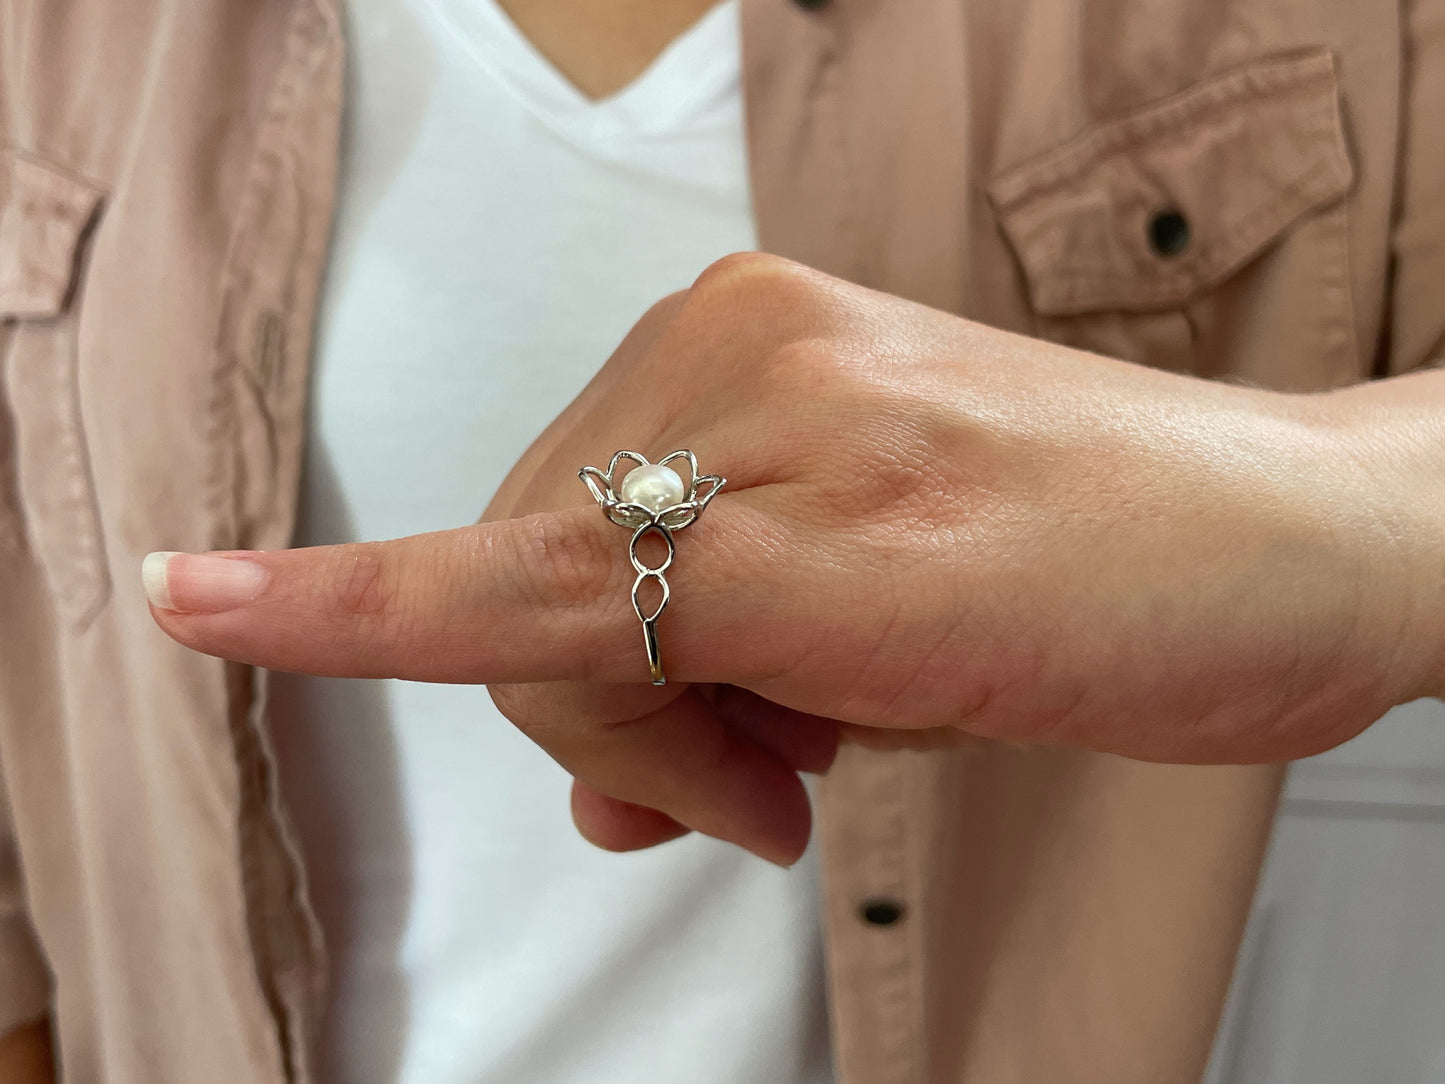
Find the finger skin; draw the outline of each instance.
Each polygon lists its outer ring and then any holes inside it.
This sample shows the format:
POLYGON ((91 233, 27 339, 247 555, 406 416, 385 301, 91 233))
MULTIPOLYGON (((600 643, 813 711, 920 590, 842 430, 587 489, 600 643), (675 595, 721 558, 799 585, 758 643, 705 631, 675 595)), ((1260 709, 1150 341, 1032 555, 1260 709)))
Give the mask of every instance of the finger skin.
POLYGON ((731 685, 709 684, 689 686, 673 682, 661 687, 633 683, 549 682, 517 684, 490 683, 487 690, 502 714, 525 731, 538 719, 561 718, 580 728, 611 727, 657 711, 692 687, 724 722, 777 757, 795 771, 822 774, 829 770, 837 751, 840 724, 834 720, 808 714, 778 705, 752 692, 731 685))
POLYGON ((222 612, 200 612, 208 602, 198 591, 190 554, 173 558, 167 572, 173 609, 151 608, 164 632, 195 650, 269 668, 330 676, 387 677, 462 683, 601 677, 646 680, 647 672, 629 596, 631 581, 624 533, 601 516, 593 506, 378 542, 218 556, 257 563, 266 570, 266 585, 252 601, 222 612))
MULTIPOLYGON (((193 588, 186 554, 174 559, 166 572, 170 609, 152 609, 162 628, 189 647, 264 667, 327 675, 493 683, 553 692, 517 722, 572 774, 612 798, 661 813, 680 825, 737 844, 776 864, 791 865, 803 852, 810 832, 811 812, 806 792, 788 759, 724 720, 683 681, 660 690, 651 686, 628 597, 630 571, 617 530, 593 509, 548 513, 387 542, 287 551, 219 555, 224 562, 254 562, 266 573, 254 596, 221 613, 193 612, 206 602, 193 588), (618 686, 612 695, 630 706, 614 721, 593 702, 599 675, 618 686)), ((801 757, 809 766, 820 765, 825 755, 812 750, 801 757)))
POLYGON ((574 781, 571 797, 571 807, 574 823, 582 836, 594 845, 606 850, 624 852, 649 848, 689 834, 690 830, 667 815, 646 807, 613 798, 580 781, 574 781))
MULTIPOLYGON (((455 683, 505 683, 561 681, 650 682, 641 630, 630 600, 635 574, 628 557, 629 532, 604 518, 595 504, 385 541, 274 551, 175 555, 167 565, 168 607, 150 606, 156 623, 176 641, 204 653, 272 669, 328 676, 387 677, 455 683), (249 562, 262 568, 264 584, 253 596, 218 613, 202 592, 204 561, 249 562)), ((659 623, 666 674, 677 682, 741 679, 777 666, 777 650, 768 638, 756 635, 761 615, 777 601, 756 569, 767 549, 758 541, 769 528, 767 514, 741 495, 724 494, 693 524, 675 533, 677 556, 668 577, 673 597, 659 623)))
POLYGON ((715 685, 711 697, 714 708, 721 718, 776 755, 796 771, 822 775, 829 770, 836 756, 841 726, 837 721, 783 707, 747 690, 731 685, 715 685))
MULTIPOLYGON (((549 747, 558 741, 557 730, 610 732, 636 719, 664 711, 685 695, 702 700, 724 725, 735 731, 735 740, 749 741, 795 772, 825 772, 831 764, 838 745, 838 723, 777 706, 751 693, 728 686, 696 686, 553 682, 489 686, 489 692, 501 712, 521 729, 549 747)), ((580 780, 574 783, 572 809, 579 831, 596 846, 615 851, 632 851, 660 844, 689 831, 675 819, 648 806, 620 800, 580 780)))
POLYGON ((726 724, 695 689, 691 689, 643 717, 609 726, 580 726, 569 716, 531 718, 523 729, 573 775, 609 797, 662 812, 686 827, 741 846, 776 864, 790 866, 804 851, 811 829, 811 806, 801 779, 783 760, 726 724))

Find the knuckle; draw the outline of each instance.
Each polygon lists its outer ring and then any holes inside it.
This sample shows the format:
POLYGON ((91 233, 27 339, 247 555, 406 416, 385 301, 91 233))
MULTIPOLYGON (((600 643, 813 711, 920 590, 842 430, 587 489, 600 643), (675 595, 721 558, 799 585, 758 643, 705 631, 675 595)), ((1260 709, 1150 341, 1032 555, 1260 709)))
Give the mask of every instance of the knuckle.
POLYGON ((742 252, 725 256, 708 266, 696 279, 683 306, 683 313, 702 311, 710 313, 720 310, 730 313, 737 311, 753 313, 783 309, 794 313, 811 309, 817 286, 818 273, 786 259, 761 252, 742 252))
POLYGON ((336 585, 330 598, 337 615, 348 618, 383 614, 389 607, 395 595, 395 585, 389 574, 383 548, 380 543, 361 543, 337 548, 328 559, 332 567, 326 570, 325 581, 336 585))
POLYGON ((341 628, 336 635, 345 640, 357 659, 376 659, 376 672, 370 676, 383 676, 425 668, 418 636, 419 605, 425 583, 427 561, 414 566, 411 560, 403 561, 386 542, 365 542, 338 547, 330 559, 327 580, 333 586, 327 598, 330 618, 341 628))
POLYGON ((570 609, 599 597, 611 579, 613 561, 598 549, 594 532, 582 530, 572 520, 543 515, 531 518, 517 529, 501 535, 512 551, 500 567, 513 569, 515 577, 512 588, 529 603, 551 610, 570 609))
POLYGON ((733 287, 766 278, 781 266, 789 266, 789 261, 766 253, 758 252, 735 252, 715 260, 698 276, 693 285, 693 291, 706 291, 733 287))
POLYGON ((704 270, 687 292, 653 355, 656 363, 672 372, 680 361, 711 388, 739 381, 751 381, 783 343, 824 334, 829 324, 829 279, 819 272, 771 254, 746 251, 723 257, 704 270))

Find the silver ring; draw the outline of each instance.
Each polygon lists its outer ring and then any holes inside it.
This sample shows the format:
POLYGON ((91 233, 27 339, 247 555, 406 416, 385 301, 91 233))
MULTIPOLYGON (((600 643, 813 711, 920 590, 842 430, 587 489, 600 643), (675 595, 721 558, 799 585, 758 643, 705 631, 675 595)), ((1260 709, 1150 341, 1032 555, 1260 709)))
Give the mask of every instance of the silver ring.
POLYGON ((642 623, 648 663, 653 685, 665 685, 656 629, 657 621, 670 600, 670 590, 664 574, 671 566, 677 552, 672 532, 690 525, 727 481, 719 475, 700 475, 695 455, 686 448, 669 453, 654 465, 636 451, 620 450, 613 455, 605 472, 593 466, 584 466, 578 473, 610 521, 633 530, 629 549, 631 562, 638 574, 631 591, 633 609, 642 623), (665 559, 658 566, 650 566, 641 559, 637 548, 644 537, 652 532, 660 535, 668 548, 665 559), (638 593, 646 580, 655 579, 662 590, 661 600, 652 614, 644 613, 638 593), (690 479, 686 484, 667 463, 685 458, 690 468, 690 479), (636 463, 614 486, 617 467, 624 458, 636 463))

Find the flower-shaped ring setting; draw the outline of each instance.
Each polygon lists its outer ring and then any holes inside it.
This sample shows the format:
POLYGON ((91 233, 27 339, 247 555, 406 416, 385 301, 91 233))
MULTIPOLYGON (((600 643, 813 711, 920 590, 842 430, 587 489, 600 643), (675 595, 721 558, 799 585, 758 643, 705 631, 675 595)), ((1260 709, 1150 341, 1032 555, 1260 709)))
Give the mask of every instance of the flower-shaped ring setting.
POLYGON ((630 546, 630 560, 637 574, 631 593, 634 610, 642 624, 650 673, 654 685, 665 685, 655 624, 670 600, 670 590, 665 575, 677 554, 672 532, 692 524, 726 482, 722 476, 700 474, 695 455, 685 448, 665 455, 655 464, 637 452, 622 449, 613 455, 605 472, 593 466, 584 466, 578 473, 610 521, 633 530, 630 546), (666 545, 666 555, 659 566, 648 565, 639 554, 639 545, 647 535, 657 533, 666 545), (644 610, 639 593, 647 579, 657 580, 662 597, 650 614, 644 610), (690 469, 687 483, 668 464, 683 459, 690 469), (626 459, 635 464, 619 478, 618 467, 626 459))

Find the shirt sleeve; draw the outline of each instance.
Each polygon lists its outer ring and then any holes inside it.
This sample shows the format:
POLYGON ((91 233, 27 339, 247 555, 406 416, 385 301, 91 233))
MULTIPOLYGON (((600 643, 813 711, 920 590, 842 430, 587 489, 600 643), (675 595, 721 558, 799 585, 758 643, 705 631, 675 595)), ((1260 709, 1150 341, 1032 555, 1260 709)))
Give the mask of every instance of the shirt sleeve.
POLYGON ((29 916, 8 798, 0 788, 0 1036, 42 1017, 49 1011, 51 978, 29 916))
POLYGON ((1389 336, 1386 361, 1389 374, 1445 365, 1445 141, 1439 138, 1440 118, 1445 107, 1445 0, 1402 0, 1404 77, 1401 89, 1401 132, 1398 194, 1393 225, 1389 336))

